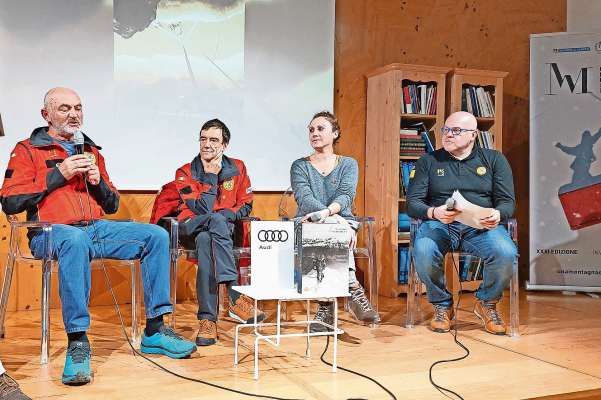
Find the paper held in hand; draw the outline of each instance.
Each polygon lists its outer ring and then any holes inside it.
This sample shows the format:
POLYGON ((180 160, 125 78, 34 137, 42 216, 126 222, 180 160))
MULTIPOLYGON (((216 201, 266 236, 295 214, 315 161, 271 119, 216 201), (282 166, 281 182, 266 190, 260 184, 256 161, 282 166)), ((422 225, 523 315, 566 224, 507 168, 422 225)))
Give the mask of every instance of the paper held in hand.
POLYGON ((465 199, 459 191, 455 190, 453 193, 452 197, 455 201, 455 208, 457 211, 461 211, 455 218, 456 221, 477 229, 484 229, 484 227, 481 223, 480 220, 491 215, 494 209, 490 208, 484 208, 474 204, 465 199))

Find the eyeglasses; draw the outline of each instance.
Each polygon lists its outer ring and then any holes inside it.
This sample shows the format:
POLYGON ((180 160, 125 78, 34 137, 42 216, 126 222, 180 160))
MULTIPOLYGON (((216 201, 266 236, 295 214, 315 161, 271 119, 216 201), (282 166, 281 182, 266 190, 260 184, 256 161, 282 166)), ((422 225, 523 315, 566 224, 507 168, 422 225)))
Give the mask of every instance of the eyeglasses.
POLYGON ((466 129, 458 127, 452 127, 445 126, 441 127, 441 132, 444 136, 452 132, 453 136, 458 136, 465 132, 474 132, 478 130, 476 129, 466 129))

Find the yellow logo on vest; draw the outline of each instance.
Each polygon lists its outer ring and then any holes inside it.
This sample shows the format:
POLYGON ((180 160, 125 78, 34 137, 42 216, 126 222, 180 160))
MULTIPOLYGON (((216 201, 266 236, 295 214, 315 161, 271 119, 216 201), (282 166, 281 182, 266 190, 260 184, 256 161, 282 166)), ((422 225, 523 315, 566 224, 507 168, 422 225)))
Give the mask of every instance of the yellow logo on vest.
POLYGON ((234 186, 234 182, 233 179, 230 178, 229 180, 223 182, 223 188, 228 191, 229 191, 233 190, 234 186))
POLYGON ((438 169, 437 170, 437 176, 445 176, 445 170, 442 168, 438 169))
POLYGON ((487 170, 485 167, 481 166, 476 169, 476 173, 480 176, 482 176, 486 174, 487 170))
POLYGON ((84 154, 92 164, 96 164, 96 157, 93 153, 89 152, 84 152, 84 154))

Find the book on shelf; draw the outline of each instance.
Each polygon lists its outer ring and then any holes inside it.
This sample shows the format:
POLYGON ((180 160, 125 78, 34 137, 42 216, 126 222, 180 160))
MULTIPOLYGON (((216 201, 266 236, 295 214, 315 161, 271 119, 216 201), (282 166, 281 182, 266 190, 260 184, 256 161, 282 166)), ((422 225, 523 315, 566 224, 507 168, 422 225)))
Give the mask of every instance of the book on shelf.
POLYGON ((400 145, 401 155, 414 156, 420 156, 426 152, 431 152, 435 150, 430 139, 428 130, 423 122, 403 122, 401 127, 400 140, 400 145))
POLYGON ((398 248, 398 284, 408 284, 408 277, 410 258, 409 250, 407 246, 403 246, 399 245, 398 248))
POLYGON ((398 232, 404 232, 408 233, 410 230, 411 224, 411 220, 407 213, 401 213, 401 211, 398 215, 398 232))
POLYGON ((406 197, 409 185, 411 175, 411 171, 415 168, 415 162, 402 160, 399 163, 399 175, 400 173, 399 182, 399 195, 402 197, 406 197))
POLYGON ((400 134, 400 156, 414 156, 418 157, 426 152, 426 144, 420 135, 406 134, 400 134))
POLYGON ((494 141, 494 136, 492 132, 486 131, 479 131, 476 140, 476 145, 481 146, 479 147, 489 149, 493 149, 495 148, 494 141))
POLYGON ((467 111, 478 117, 495 117, 494 101, 493 98, 495 93, 490 90, 486 90, 484 87, 471 85, 464 85, 462 92, 462 110, 467 111))
POLYGON ((402 112, 410 114, 436 115, 436 99, 437 89, 436 84, 430 83, 412 82, 414 81, 404 80, 402 87, 403 98, 402 105, 402 112))

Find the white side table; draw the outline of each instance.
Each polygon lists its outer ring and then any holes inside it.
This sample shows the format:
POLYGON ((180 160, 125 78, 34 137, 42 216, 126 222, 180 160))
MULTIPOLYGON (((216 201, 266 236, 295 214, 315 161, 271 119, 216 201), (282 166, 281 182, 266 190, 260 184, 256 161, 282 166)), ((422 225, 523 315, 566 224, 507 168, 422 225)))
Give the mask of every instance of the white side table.
POLYGON ((240 324, 236 326, 235 339, 235 344, 234 365, 238 364, 238 354, 239 332, 242 328, 252 327, 254 336, 254 379, 258 379, 259 375, 258 359, 259 357, 259 341, 263 340, 279 348, 281 338, 286 337, 306 337, 306 357, 310 357, 310 337, 315 336, 334 336, 332 372, 336 372, 337 368, 337 336, 345 332, 338 328, 338 320, 337 297, 332 298, 334 302, 334 326, 330 325, 323 322, 310 319, 310 300, 316 300, 319 298, 311 297, 299 293, 293 289, 274 291, 270 291, 250 285, 251 286, 234 286, 233 289, 255 300, 255 322, 257 315, 257 304, 259 300, 277 300, 276 323, 266 323, 240 324), (307 301, 307 307, 306 320, 290 322, 281 322, 281 303, 286 301, 307 301), (299 326, 306 325, 306 331, 299 333, 282 333, 282 326, 295 326, 299 326), (320 332, 310 332, 310 323, 320 324, 333 330, 332 331, 320 332), (264 334, 260 332, 262 327, 276 326, 276 334, 264 334))

